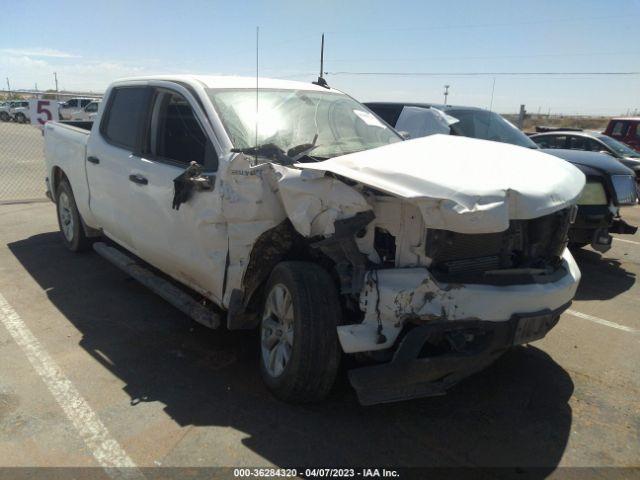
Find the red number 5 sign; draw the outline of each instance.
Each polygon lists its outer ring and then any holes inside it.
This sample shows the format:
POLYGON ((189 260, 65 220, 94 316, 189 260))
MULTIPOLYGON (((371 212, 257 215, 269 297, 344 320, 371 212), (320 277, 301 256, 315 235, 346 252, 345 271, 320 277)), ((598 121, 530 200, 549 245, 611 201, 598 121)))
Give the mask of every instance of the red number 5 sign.
POLYGON ((59 118, 59 113, 58 111, 59 105, 57 100, 46 99, 29 99, 29 115, 32 125, 42 126, 49 121, 57 121, 59 118))

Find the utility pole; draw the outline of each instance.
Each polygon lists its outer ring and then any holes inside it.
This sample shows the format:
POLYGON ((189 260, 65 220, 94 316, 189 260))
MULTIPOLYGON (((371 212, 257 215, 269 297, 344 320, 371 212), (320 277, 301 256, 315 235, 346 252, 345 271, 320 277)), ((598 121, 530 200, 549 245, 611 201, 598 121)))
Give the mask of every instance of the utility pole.
POLYGON ((524 129, 523 128, 525 118, 526 114, 525 105, 520 105, 520 110, 519 112, 517 125, 520 130, 524 129))
POLYGON ((444 104, 447 105, 447 100, 449 92, 450 85, 444 85, 445 90, 444 91, 444 104))
POLYGON ((10 99, 11 97, 11 93, 10 82, 8 77, 6 77, 7 89, 8 93, 7 94, 7 99, 10 99))
POLYGON ((56 100, 59 100, 58 89, 58 83, 57 72, 53 72, 55 84, 56 96, 56 100))

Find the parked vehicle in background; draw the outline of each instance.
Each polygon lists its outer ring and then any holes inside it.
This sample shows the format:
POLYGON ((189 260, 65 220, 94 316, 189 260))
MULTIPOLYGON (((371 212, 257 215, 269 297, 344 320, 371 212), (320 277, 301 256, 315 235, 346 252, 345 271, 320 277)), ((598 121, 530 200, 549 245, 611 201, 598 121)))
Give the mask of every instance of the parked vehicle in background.
POLYGON ((554 132, 533 134, 529 137, 542 149, 564 149, 590 151, 608 154, 615 158, 624 165, 633 170, 636 176, 636 181, 640 183, 640 153, 627 145, 604 134, 593 131, 575 131, 559 130, 554 132))
MULTIPOLYGON (((634 172, 610 156, 605 154, 562 149, 544 149, 543 151, 568 161, 581 170, 587 178, 585 189, 578 203, 578 211, 576 219, 569 231, 569 239, 572 247, 582 247, 590 244, 596 251, 605 252, 611 247, 612 239, 610 233, 635 234, 637 228, 626 223, 620 216, 620 206, 636 204, 638 196, 634 172)), ((538 145, 520 130, 498 114, 480 108, 418 103, 367 103, 366 105, 388 123, 412 138, 436 134, 458 135, 512 144, 531 149, 539 149, 538 145)))
POLYGON ((11 102, 7 101, 5 102, 1 102, 0 105, 0 121, 4 121, 5 122, 10 120, 9 111, 11 102))
POLYGON ((11 119, 19 123, 26 123, 30 121, 29 110, 29 101, 16 101, 18 102, 13 102, 9 110, 9 115, 11 119))
POLYGON ((90 103, 97 100, 94 98, 72 98, 67 100, 60 105, 59 113, 60 119, 71 120, 74 114, 78 113, 79 111, 85 107, 90 103))
POLYGON ((196 320, 208 326, 260 330, 260 367, 265 384, 276 396, 287 401, 304 402, 323 399, 334 384, 342 352, 365 364, 348 372, 362 404, 369 404, 440 394, 465 377, 484 368, 511 347, 541 338, 555 325, 575 294, 580 272, 566 245, 567 231, 586 178, 579 170, 538 151, 471 139, 440 136, 407 142, 358 102, 338 90, 305 83, 260 78, 259 113, 256 109, 256 78, 181 76, 128 78, 110 86, 90 132, 64 123, 48 122, 44 128, 47 183, 50 197, 56 202, 63 242, 72 252, 90 248, 90 239, 103 234, 117 245, 95 242, 92 248, 196 320), (151 271, 136 257, 158 269, 151 271))
POLYGON ((0 107, 0 121, 6 121, 15 120, 21 123, 23 123, 29 119, 28 110, 29 105, 28 101, 18 100, 4 102, 0 107))
POLYGON ((617 140, 626 144, 635 150, 640 152, 640 117, 618 117, 610 120, 604 132, 603 133, 617 140))
POLYGON ((83 108, 77 112, 73 114, 71 120, 76 121, 93 121, 95 118, 101 101, 93 101, 88 104, 83 108))

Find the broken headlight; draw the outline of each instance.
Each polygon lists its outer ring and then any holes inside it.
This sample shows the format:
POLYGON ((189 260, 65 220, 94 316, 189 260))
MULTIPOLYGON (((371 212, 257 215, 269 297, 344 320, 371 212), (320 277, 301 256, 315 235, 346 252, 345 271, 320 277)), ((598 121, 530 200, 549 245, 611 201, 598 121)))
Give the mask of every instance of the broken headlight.
POLYGON ((607 205, 608 203, 606 193, 603 185, 600 181, 594 180, 587 181, 580 197, 577 203, 579 205, 607 205))

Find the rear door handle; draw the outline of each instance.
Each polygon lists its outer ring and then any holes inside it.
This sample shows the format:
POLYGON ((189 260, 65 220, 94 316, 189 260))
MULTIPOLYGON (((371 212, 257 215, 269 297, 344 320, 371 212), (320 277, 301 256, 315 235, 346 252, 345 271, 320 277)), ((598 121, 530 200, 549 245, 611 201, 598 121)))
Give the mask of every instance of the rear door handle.
POLYGON ((138 174, 134 175, 129 175, 129 180, 137 184, 143 185, 147 185, 148 184, 148 180, 144 177, 138 174))
POLYGON ((93 156, 89 156, 88 158, 87 156, 87 161, 88 161, 94 164, 99 164, 100 162, 99 158, 93 156))

